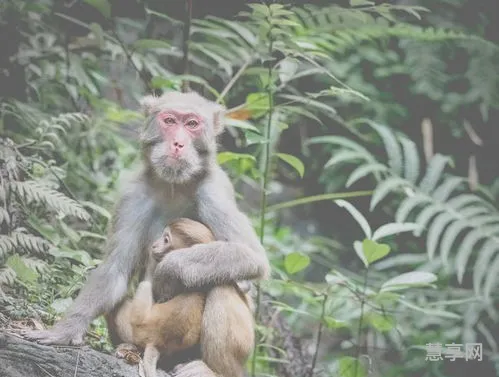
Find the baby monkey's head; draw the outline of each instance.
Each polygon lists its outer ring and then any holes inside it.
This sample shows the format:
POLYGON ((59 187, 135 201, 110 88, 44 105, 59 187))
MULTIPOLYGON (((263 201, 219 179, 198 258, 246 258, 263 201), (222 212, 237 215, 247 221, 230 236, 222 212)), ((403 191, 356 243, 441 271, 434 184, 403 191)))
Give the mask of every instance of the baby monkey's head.
POLYGON ((152 248, 152 257, 158 262, 170 251, 178 249, 187 248, 196 244, 213 242, 215 239, 213 234, 208 227, 201 223, 187 218, 180 218, 167 225, 160 238, 153 243, 152 248))

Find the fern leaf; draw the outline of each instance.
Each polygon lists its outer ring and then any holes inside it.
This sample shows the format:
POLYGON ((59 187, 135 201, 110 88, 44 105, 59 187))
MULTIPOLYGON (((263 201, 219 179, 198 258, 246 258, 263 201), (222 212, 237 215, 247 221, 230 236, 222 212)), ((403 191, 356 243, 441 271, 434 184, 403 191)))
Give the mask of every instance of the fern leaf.
POLYGON ((440 154, 436 154, 430 161, 425 175, 420 183, 419 188, 424 192, 428 194, 432 192, 442 175, 446 164, 450 162, 449 157, 444 156, 440 154))
POLYGON ((412 210, 421 205, 427 203, 431 202, 431 198, 425 195, 421 195, 417 193, 413 196, 410 196, 404 199, 398 207, 397 211, 395 215, 396 222, 401 223, 405 222, 412 210))
POLYGON ((7 225, 8 227, 10 224, 10 215, 8 211, 5 208, 1 207, 0 208, 0 225, 3 224, 7 225))
POLYGON ((341 200, 335 200, 335 203, 339 206, 346 209, 358 223, 364 232, 366 238, 371 238, 372 232, 372 231, 365 217, 350 203, 344 200, 339 199, 341 200))
POLYGON ((400 137, 399 141, 401 142, 402 147, 404 159, 404 177, 410 182, 414 184, 416 183, 419 177, 420 171, 420 161, 419 156, 416 145, 413 141, 408 139, 405 137, 400 137))
POLYGON ((373 161, 377 161, 368 150, 357 143, 346 138, 338 136, 328 136, 320 136, 311 138, 306 141, 306 145, 313 144, 331 144, 343 147, 350 150, 355 151, 363 155, 367 159, 371 158, 373 161))
POLYGON ((21 182, 11 182, 10 185, 13 191, 15 192, 28 203, 34 202, 46 204, 50 209, 61 212, 68 215, 72 215, 83 220, 89 220, 90 218, 87 212, 79 203, 59 192, 45 186, 36 181, 25 181, 21 182))
POLYGON ((437 205, 433 204, 426 207, 420 212, 415 221, 416 223, 420 225, 420 231, 414 234, 417 236, 419 236, 423 230, 427 228, 429 223, 433 217, 444 210, 444 209, 441 205, 437 204, 437 205))
POLYGON ((384 147, 388 157, 389 166, 393 171, 396 174, 400 176, 402 173, 402 164, 403 158, 401 148, 394 134, 388 127, 369 121, 370 126, 374 128, 381 138, 383 142, 384 147))
POLYGON ((47 268, 48 266, 46 262, 40 259, 23 256, 22 255, 21 259, 25 265, 29 268, 38 272, 44 272, 47 268))
POLYGON ((11 235, 11 239, 13 242, 15 247, 22 247, 23 249, 37 253, 45 253, 49 248, 51 244, 44 239, 30 234, 18 232, 13 232, 11 235))
POLYGON ((479 241, 485 237, 484 233, 479 229, 474 229, 466 235, 463 240, 456 255, 455 264, 457 276, 459 284, 462 284, 462 280, 465 272, 468 261, 472 253, 476 251, 474 248, 479 241))
POLYGON ((464 181, 464 179, 460 177, 453 176, 445 179, 443 183, 435 189, 432 195, 434 199, 444 202, 449 198, 453 191, 457 189, 464 181))
POLYGON ((454 220, 453 216, 447 212, 443 212, 436 217, 428 231, 427 238, 427 248, 428 257, 431 261, 434 256, 440 237, 448 224, 454 220))
POLYGON ((469 225, 468 221, 462 220, 457 220, 452 223, 446 230, 443 235, 440 246, 440 256, 443 264, 447 267, 451 248, 459 234, 465 229, 470 226, 469 225))
POLYGON ((376 230, 372 236, 372 240, 376 241, 382 238, 401 233, 403 232, 416 231, 420 229, 419 225, 415 223, 389 223, 383 225, 376 230))
POLYGON ((484 200, 477 196, 472 194, 463 194, 458 196, 454 197, 447 201, 447 204, 455 210, 458 211, 462 210, 463 208, 472 204, 476 205, 480 205, 485 211, 490 210, 496 210, 493 206, 488 205, 484 200))
POLYGON ((496 256, 496 257, 489 267, 488 272, 486 276, 484 284, 483 293, 486 298, 490 298, 493 289, 497 284, 497 279, 499 275, 499 256, 496 256))
POLYGON ((346 187, 349 187, 356 182, 361 179, 370 174, 374 174, 376 172, 380 172, 388 170, 386 166, 380 163, 371 163, 369 164, 361 165, 352 172, 349 177, 346 183, 346 187))
POLYGON ((475 217, 471 220, 474 227, 483 227, 487 225, 491 225, 496 227, 499 231, 499 216, 495 215, 487 215, 483 216, 479 216, 475 217))
POLYGON ((330 160, 328 160, 324 167, 324 169, 341 163, 354 161, 364 159, 365 157, 363 154, 357 151, 347 150, 342 150, 333 155, 330 160))
POLYGON ((15 280, 16 276, 16 275, 15 271, 11 268, 7 266, 0 268, 0 286, 5 285, 12 285, 15 280))
POLYGON ((474 265, 473 274, 473 285, 476 295, 480 294, 482 282, 490 266, 490 262, 492 258, 495 253, 499 252, 499 242, 493 239, 488 239, 485 243, 480 252, 474 265))
POLYGON ((390 192, 399 188, 402 186, 407 186, 408 182, 404 179, 395 176, 388 178, 380 183, 376 188, 373 193, 371 200, 370 207, 371 212, 380 201, 386 197, 390 192))
POLYGON ((9 236, 5 235, 0 235, 0 257, 2 257, 14 250, 15 246, 13 239, 9 236))
POLYGON ((475 216, 486 213, 490 213, 489 212, 486 208, 479 206, 469 206, 471 207, 466 207, 459 210, 460 211, 455 211, 455 209, 453 209, 453 213, 455 214, 455 217, 470 219, 471 218, 475 218, 475 216))

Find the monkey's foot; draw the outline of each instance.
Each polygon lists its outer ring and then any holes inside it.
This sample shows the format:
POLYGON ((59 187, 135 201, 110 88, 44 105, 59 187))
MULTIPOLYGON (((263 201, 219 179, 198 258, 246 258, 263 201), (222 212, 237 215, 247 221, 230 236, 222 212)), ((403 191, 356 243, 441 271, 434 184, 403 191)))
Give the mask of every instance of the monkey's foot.
POLYGON ((135 345, 126 343, 122 343, 117 346, 114 354, 118 358, 123 359, 129 364, 137 364, 141 361, 140 353, 138 349, 135 345))
POLYGON ((195 360, 188 363, 179 365, 173 370, 172 375, 174 377, 218 377, 203 361, 199 360, 195 360))
POLYGON ((54 326, 53 328, 46 330, 26 330, 20 333, 27 339, 32 340, 37 342, 41 344, 52 345, 69 345, 78 346, 84 344, 84 337, 85 331, 79 331, 63 326, 54 326))

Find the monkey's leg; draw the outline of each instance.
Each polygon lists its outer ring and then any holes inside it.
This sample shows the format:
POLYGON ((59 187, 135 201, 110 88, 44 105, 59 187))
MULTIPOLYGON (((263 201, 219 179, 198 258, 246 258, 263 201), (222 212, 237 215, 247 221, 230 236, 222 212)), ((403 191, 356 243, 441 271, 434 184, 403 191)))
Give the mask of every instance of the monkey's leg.
POLYGON ((160 354, 156 347, 152 344, 148 344, 145 348, 143 360, 145 377, 157 377, 157 364, 160 354))
POLYGON ((197 360, 178 367, 176 371, 175 377, 244 377, 244 365, 251 352, 253 345, 253 318, 249 308, 234 288, 230 286, 220 286, 212 289, 208 294, 206 300, 201 335, 202 360, 197 360))
POLYGON ((154 302, 152 289, 152 285, 150 281, 142 281, 137 288, 135 295, 132 300, 130 306, 131 317, 130 320, 132 324, 137 324, 143 321, 151 312, 154 302))

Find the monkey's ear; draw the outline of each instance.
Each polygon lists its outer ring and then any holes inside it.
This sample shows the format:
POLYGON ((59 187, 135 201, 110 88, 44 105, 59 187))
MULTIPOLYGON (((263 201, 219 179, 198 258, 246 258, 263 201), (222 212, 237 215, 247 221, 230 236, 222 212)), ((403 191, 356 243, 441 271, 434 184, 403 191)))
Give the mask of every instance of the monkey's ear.
POLYGON ((224 122, 225 118, 226 108, 221 105, 215 104, 213 124, 215 135, 219 135, 224 131, 225 121, 224 122))
POLYGON ((140 103, 143 114, 146 116, 150 115, 156 105, 157 105, 158 101, 158 97, 156 97, 152 95, 147 95, 140 100, 140 103))

